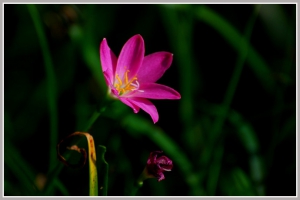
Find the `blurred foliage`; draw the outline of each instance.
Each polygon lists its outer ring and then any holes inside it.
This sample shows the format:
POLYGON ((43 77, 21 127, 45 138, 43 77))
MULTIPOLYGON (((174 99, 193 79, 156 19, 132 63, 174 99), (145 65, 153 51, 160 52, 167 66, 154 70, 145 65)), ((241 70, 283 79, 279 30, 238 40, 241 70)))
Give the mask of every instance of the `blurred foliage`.
POLYGON ((135 34, 140 33, 145 41, 146 55, 158 51, 168 51, 174 53, 174 60, 171 67, 158 82, 169 86, 179 91, 183 97, 180 101, 153 100, 161 117, 155 126, 149 115, 142 111, 135 115, 129 107, 117 101, 109 106, 88 132, 94 137, 95 145, 102 145, 106 147, 105 159, 108 164, 108 196, 123 196, 142 171, 151 151, 161 150, 175 162, 172 172, 165 173, 166 179, 160 182, 154 179, 146 180, 137 195, 176 196, 209 196, 213 195, 230 196, 282 195, 296 196, 296 10, 296 4, 269 4, 257 5, 245 4, 203 5, 199 4, 135 5, 84 5, 44 4, 32 5, 4 4, 4 10, 4 92, 4 195, 62 195, 81 196, 88 195, 88 164, 80 169, 67 168, 56 159, 56 143, 75 131, 82 131, 99 103, 104 99, 107 90, 101 70, 99 55, 99 43, 105 37, 114 53, 118 55, 124 43, 135 34))

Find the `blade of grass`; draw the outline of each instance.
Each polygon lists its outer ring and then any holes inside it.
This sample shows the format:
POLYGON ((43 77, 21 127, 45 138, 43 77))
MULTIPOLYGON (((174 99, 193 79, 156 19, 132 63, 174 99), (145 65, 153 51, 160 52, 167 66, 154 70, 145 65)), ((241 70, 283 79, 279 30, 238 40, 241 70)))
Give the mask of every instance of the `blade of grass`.
MULTIPOLYGON (((230 110, 228 113, 228 121, 236 130, 237 136, 243 145, 249 156, 249 167, 251 174, 252 181, 255 185, 255 190, 258 195, 263 195, 265 194, 263 182, 265 176, 264 164, 266 163, 258 154, 260 146, 259 143, 258 138, 253 126, 248 122, 244 119, 242 117, 238 112, 234 110, 230 110)), ((198 105, 200 107, 200 111, 208 114, 215 117, 220 115, 222 109, 220 105, 208 105, 203 103, 198 105)))
POLYGON ((94 77, 103 93, 107 91, 107 87, 104 80, 103 74, 101 68, 99 53, 99 49, 97 49, 98 45, 101 45, 99 44, 94 44, 92 43, 93 41, 86 32, 83 28, 74 25, 71 29, 70 32, 70 36, 72 40, 78 44, 80 49, 82 53, 83 58, 91 72, 93 77, 94 77))
POLYGON ((219 179, 219 177, 222 163, 224 149, 222 146, 218 146, 215 150, 214 148, 214 155, 213 160, 208 171, 207 187, 207 191, 208 195, 215 195, 216 191, 215 192, 219 179))
MULTIPOLYGON (((250 39, 255 22, 258 15, 259 7, 258 8, 254 10, 253 14, 250 18, 248 23, 247 24, 244 37, 242 36, 235 38, 235 42, 240 44, 239 47, 240 53, 231 79, 224 97, 223 104, 224 106, 222 112, 222 117, 218 117, 216 121, 212 132, 210 135, 214 137, 220 132, 222 128, 227 114, 230 108, 231 103, 236 90, 237 85, 239 81, 243 67, 248 55, 249 51, 250 51, 249 44, 250 39)), ((214 19, 217 17, 212 14, 213 13, 208 12, 206 12, 211 14, 205 14, 203 15, 214 19)), ((234 29, 230 30, 229 27, 226 27, 225 32, 229 29, 230 31, 228 32, 233 33, 234 29)), ((226 22, 222 21, 224 22, 218 22, 221 24, 217 27, 221 26, 226 26, 223 24, 226 22)))
POLYGON ((57 161, 56 154, 56 145, 58 141, 58 123, 57 119, 58 115, 57 106, 57 101, 56 80, 53 66, 50 52, 46 37, 38 11, 35 5, 29 3, 27 6, 35 27, 42 52, 46 74, 48 103, 50 119, 50 148, 49 153, 50 151, 49 169, 52 169, 57 161))
POLYGON ((237 129, 237 133, 240 140, 247 151, 248 153, 253 155, 254 154, 258 153, 259 148, 259 144, 258 139, 254 130, 252 126, 244 120, 240 114, 235 111, 231 110, 229 113, 228 119, 231 124, 237 129))
POLYGON ((98 176, 96 162, 96 153, 94 141, 93 137, 89 134, 85 133, 86 138, 87 138, 88 145, 88 149, 89 167, 89 196, 98 196, 98 176))
POLYGON ((65 196, 70 196, 69 192, 67 188, 65 186, 59 179, 55 179, 54 182, 55 185, 58 190, 65 196))
POLYGON ((249 165, 251 178, 254 186, 255 192, 256 190, 257 195, 263 196, 266 195, 266 189, 264 181, 265 177, 265 168, 264 166, 265 162, 261 155, 255 154, 254 154, 250 156, 249 161, 249 165))
MULTIPOLYGON (((256 58, 257 56, 249 44, 250 38, 255 21, 257 17, 258 8, 251 17, 246 27, 245 36, 241 36, 236 29, 232 26, 225 20, 216 13, 211 10, 205 6, 201 6, 194 10, 195 16, 199 19, 204 21, 216 29, 222 36, 226 38, 229 43, 239 52, 239 56, 237 61, 236 66, 231 79, 225 95, 223 103, 224 105, 221 116, 216 119, 215 123, 211 132, 209 135, 210 139, 209 142, 211 143, 208 147, 208 151, 205 151, 206 155, 202 157, 203 164, 207 164, 212 154, 212 152, 215 147, 215 138, 217 138, 221 131, 233 98, 243 67, 248 55, 251 55, 250 64, 253 59, 257 61, 251 65, 258 75, 265 74, 260 79, 264 80, 265 76, 271 74, 268 70, 267 66, 261 59, 259 63, 256 58), (256 64, 263 65, 259 68, 256 67, 256 64)), ((214 195, 217 183, 217 182, 212 183, 211 178, 208 178, 210 184, 208 184, 208 195, 214 195)), ((189 8, 185 6, 177 6, 174 8, 179 8, 190 12, 189 8)), ((268 82, 262 82, 267 89, 271 88, 270 87, 269 83, 272 83, 272 81, 268 82)), ((212 170, 215 168, 209 168, 212 170)))
MULTIPOLYGON (((258 15, 259 7, 255 9, 246 26, 245 36, 240 36, 235 29, 228 24, 228 23, 213 12, 208 9, 209 8, 204 7, 200 7, 201 9, 197 13, 204 19, 209 23, 216 28, 221 32, 221 30, 225 32, 223 36, 227 36, 227 40, 231 41, 233 45, 239 44, 239 48, 240 52, 237 61, 233 74, 223 100, 223 107, 220 117, 217 117, 214 124, 211 133, 208 135, 210 136, 208 148, 207 154, 203 158, 203 163, 208 163, 208 161, 211 156, 216 144, 216 138, 218 138, 224 125, 225 120, 227 117, 228 112, 230 108, 231 103, 237 87, 244 64, 251 49, 249 47, 249 43, 252 32, 256 19, 258 15), (232 35, 236 37, 234 39, 232 35)), ((208 184, 208 195, 214 195, 217 187, 217 181, 213 184, 208 184)), ((210 180, 210 178, 207 179, 210 180)))
POLYGON ((35 195, 39 194, 39 192, 34 182, 35 178, 35 173, 29 165, 22 157, 18 151, 16 149, 11 143, 9 140, 5 140, 4 151, 5 151, 4 158, 4 162, 7 166, 8 167, 4 170, 11 170, 18 180, 20 181, 22 188, 25 188, 26 193, 22 195, 35 195))
POLYGON ((219 111, 221 111, 221 116, 217 117, 212 130, 210 134, 211 140, 213 140, 213 138, 217 138, 219 134, 220 134, 222 129, 229 110, 231 105, 231 103, 235 93, 241 74, 244 64, 248 55, 249 50, 248 43, 250 39, 252 31, 253 28, 258 14, 259 9, 255 9, 247 24, 244 37, 241 36, 236 39, 237 42, 240 41, 242 45, 240 47, 241 52, 240 53, 233 73, 231 78, 226 92, 224 97, 223 104, 223 109, 219 111))
MULTIPOLYGON (((269 92, 273 91, 275 85, 275 81, 272 77, 272 73, 269 66, 261 56, 244 37, 240 34, 236 28, 229 23, 226 19, 215 12, 211 9, 204 5, 201 5, 192 10, 195 18, 202 21, 206 23, 218 31, 219 34, 225 38, 230 45, 235 49, 240 56, 244 54, 245 46, 247 47, 248 51, 247 60, 249 65, 256 75, 261 82, 262 86, 269 92)), ((168 8, 175 9, 188 12, 192 12, 189 7, 180 5, 173 5, 168 8)))
MULTIPOLYGON (((195 77, 195 74, 199 75, 199 73, 194 71, 198 68, 196 62, 194 59, 192 49, 192 44, 193 44, 191 35, 193 31, 193 16, 187 12, 185 18, 179 18, 178 13, 173 9, 169 9, 168 7, 173 5, 164 5, 160 7, 161 11, 162 19, 166 28, 172 49, 174 52, 174 58, 178 64, 179 69, 180 83, 180 92, 182 97, 180 101, 180 114, 182 122, 184 126, 185 131, 184 132, 188 134, 183 138, 189 138, 193 137, 190 133, 193 126, 194 112, 194 103, 193 99, 195 88, 199 88, 199 77, 195 77)), ((186 9, 190 9, 190 7, 185 4, 186 9)), ((190 144, 190 141, 185 141, 189 144, 190 144)))
POLYGON ((251 45, 249 42, 249 40, 252 30, 251 26, 253 26, 254 21, 258 14, 259 6, 256 9, 255 13, 250 20, 245 36, 241 35, 232 25, 221 16, 206 6, 202 6, 196 9, 195 16, 196 18, 205 22, 217 30, 232 46, 238 53, 240 58, 245 57, 245 50, 247 55, 247 60, 251 68, 259 79, 266 90, 270 92, 274 88, 275 82, 271 75, 272 72, 267 64, 263 59, 251 45))
MULTIPOLYGON (((243 118, 241 114, 236 111, 232 109, 228 112, 228 121, 237 131, 238 136, 241 142, 242 142, 245 149, 249 154, 254 154, 258 153, 260 147, 259 145, 258 138, 253 126, 243 118)), ((216 117, 221 116, 221 111, 219 111, 223 109, 221 105, 212 104, 208 104, 203 102, 196 107, 202 112, 210 116, 216 117)))

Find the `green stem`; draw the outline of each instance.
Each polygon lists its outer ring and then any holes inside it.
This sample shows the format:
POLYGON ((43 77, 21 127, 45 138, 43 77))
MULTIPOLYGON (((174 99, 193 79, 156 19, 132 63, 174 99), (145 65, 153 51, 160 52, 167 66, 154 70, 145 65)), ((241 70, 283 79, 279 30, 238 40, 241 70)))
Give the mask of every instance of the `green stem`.
POLYGON ((28 4, 30 5, 27 5, 35 27, 41 48, 46 72, 47 89, 48 95, 48 103, 50 118, 50 159, 49 169, 52 169, 57 159, 56 156, 56 144, 58 139, 57 136, 58 131, 57 112, 57 101, 56 103, 57 96, 55 76, 51 57, 50 52, 45 33, 43 29, 42 23, 39 16, 36 6, 32 4, 28 4))
POLYGON ((143 181, 139 181, 135 182, 135 183, 131 191, 130 197, 131 196, 136 196, 136 195, 138 191, 143 185, 143 181))
POLYGON ((96 109, 87 123, 87 124, 83 130, 84 132, 88 132, 89 130, 101 114, 105 111, 107 106, 114 101, 113 100, 111 97, 107 96, 106 97, 101 104, 100 103, 98 109, 96 109))
POLYGON ((86 126, 83 130, 85 132, 87 132, 98 118, 99 117, 101 113, 100 112, 96 110, 96 112, 95 110, 88 122, 86 126))
POLYGON ((146 174, 145 176, 146 169, 147 168, 145 168, 138 178, 137 178, 133 184, 125 193, 126 196, 136 196, 138 191, 143 185, 143 181, 147 179, 146 174))

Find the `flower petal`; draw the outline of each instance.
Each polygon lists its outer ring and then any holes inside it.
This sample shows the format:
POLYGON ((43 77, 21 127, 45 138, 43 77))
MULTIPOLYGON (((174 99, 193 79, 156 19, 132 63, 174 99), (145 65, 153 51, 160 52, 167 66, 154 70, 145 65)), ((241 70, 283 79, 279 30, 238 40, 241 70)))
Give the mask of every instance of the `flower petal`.
POLYGON ((171 170, 173 166, 174 165, 162 165, 160 166, 162 170, 163 169, 165 171, 171 171, 171 170))
POLYGON ((173 58, 173 54, 172 54, 168 52, 155 52, 157 53, 150 54, 146 56, 145 57, 141 66, 137 74, 138 80, 140 83, 144 83, 151 82, 149 83, 155 82, 162 77, 162 76, 165 72, 170 66, 172 62, 173 58))
POLYGON ((104 78, 107 85, 108 86, 111 88, 114 88, 112 84, 113 84, 113 80, 111 74, 111 72, 108 68, 107 70, 103 72, 104 78))
POLYGON ((138 113, 140 109, 139 106, 135 105, 130 99, 119 97, 120 101, 122 102, 133 109, 134 113, 138 113))
POLYGON ((124 45, 122 49, 118 58, 116 72, 122 80, 127 69, 131 71, 128 74, 128 78, 129 80, 135 76, 143 61, 145 48, 144 47, 144 41, 141 35, 138 34, 130 38, 124 45))
POLYGON ((158 182, 159 182, 165 179, 165 177, 163 173, 161 172, 160 172, 156 175, 158 175, 157 179, 158 177, 158 182))
POLYGON ((180 99, 181 97, 181 96, 178 92, 171 88, 167 86, 155 83, 145 83, 140 85, 139 89, 129 94, 127 97, 137 97, 151 99, 180 99))
POLYGON ((115 88, 112 83, 112 80, 109 79, 109 74, 108 76, 107 71, 106 71, 104 72, 103 72, 105 80, 106 83, 109 89, 109 91, 108 91, 110 96, 114 98, 120 99, 120 97, 117 90, 115 88))
POLYGON ((150 152, 149 159, 148 157, 147 164, 152 164, 156 162, 156 158, 158 154, 162 153, 164 151, 152 151, 154 152, 150 152))
POLYGON ((115 68, 116 70, 117 59, 115 55, 111 50, 108 45, 106 39, 104 38, 101 43, 100 46, 100 57, 102 69, 103 72, 106 72, 108 77, 112 84, 114 78, 115 68))
POLYGON ((172 171, 170 170, 174 167, 173 166, 172 160, 165 156, 162 156, 158 158, 157 161, 159 168, 164 170, 165 171, 172 171))
POLYGON ((134 104, 142 109, 150 115, 154 123, 156 123, 158 121, 159 117, 157 110, 153 103, 152 104, 149 100, 142 98, 137 98, 133 97, 135 98, 130 98, 130 101, 134 104))

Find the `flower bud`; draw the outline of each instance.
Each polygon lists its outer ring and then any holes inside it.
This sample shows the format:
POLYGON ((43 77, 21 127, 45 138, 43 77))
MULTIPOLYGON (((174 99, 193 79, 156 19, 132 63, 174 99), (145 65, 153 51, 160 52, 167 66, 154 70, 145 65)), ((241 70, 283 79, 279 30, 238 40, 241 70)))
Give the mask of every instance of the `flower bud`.
POLYGON ((172 160, 165 156, 164 155, 160 156, 159 155, 164 151, 153 151, 155 152, 151 152, 149 157, 147 161, 147 164, 143 172, 144 178, 157 178, 159 182, 160 181, 164 179, 165 179, 165 177, 163 173, 165 171, 171 171, 171 170, 173 166, 172 160))

